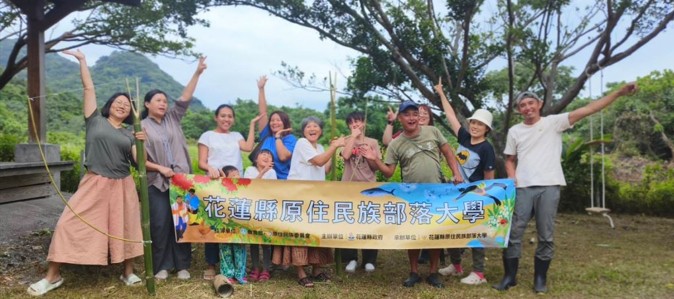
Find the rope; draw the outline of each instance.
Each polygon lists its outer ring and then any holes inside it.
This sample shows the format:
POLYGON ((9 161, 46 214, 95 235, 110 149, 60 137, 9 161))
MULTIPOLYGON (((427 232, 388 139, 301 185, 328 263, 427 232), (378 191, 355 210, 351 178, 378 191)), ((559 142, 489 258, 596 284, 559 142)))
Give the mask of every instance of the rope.
MULTIPOLYGON (((61 199, 67 208, 82 222, 96 231, 112 239, 119 240, 124 242, 133 243, 151 243, 151 241, 137 240, 132 240, 121 237, 111 235, 98 228, 86 220, 80 215, 70 206, 68 202, 64 197, 59 188, 56 184, 47 162, 38 133, 31 104, 32 99, 29 97, 27 97, 28 103, 28 108, 30 115, 31 122, 33 126, 33 131, 39 150, 43 162, 47 173, 50 179, 50 183, 61 199)), ((45 96, 34 97, 34 98, 45 97, 45 96)))

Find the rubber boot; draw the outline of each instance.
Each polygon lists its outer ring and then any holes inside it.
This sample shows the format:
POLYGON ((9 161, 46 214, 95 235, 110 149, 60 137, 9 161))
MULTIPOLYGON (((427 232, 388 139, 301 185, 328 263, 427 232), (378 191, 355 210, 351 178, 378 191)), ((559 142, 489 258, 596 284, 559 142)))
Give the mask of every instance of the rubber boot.
POLYGON ((506 259, 504 255, 503 259, 504 275, 500 283, 496 285, 493 285, 493 288, 502 291, 509 289, 509 288, 517 285, 516 279, 518 268, 519 258, 507 258, 506 259))
POLYGON ((548 290, 546 284, 547 276, 547 272, 549 268, 551 260, 542 260, 538 258, 534 258, 534 271, 535 269, 534 278, 534 291, 537 293, 546 293, 548 290))

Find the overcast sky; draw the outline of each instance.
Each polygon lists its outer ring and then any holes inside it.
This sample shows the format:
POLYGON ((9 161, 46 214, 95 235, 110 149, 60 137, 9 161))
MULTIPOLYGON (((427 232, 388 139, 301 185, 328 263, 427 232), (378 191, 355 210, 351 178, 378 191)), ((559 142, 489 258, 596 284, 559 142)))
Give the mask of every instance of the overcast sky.
MULTIPOLYGON (((204 15, 211 23, 210 28, 196 27, 191 29, 189 34, 196 39, 195 50, 206 55, 208 68, 202 76, 195 95, 203 101, 206 106, 212 109, 223 103, 233 103, 237 98, 257 100, 256 80, 260 75, 268 74, 270 78, 267 84, 267 99, 270 104, 294 106, 297 104, 322 111, 326 108, 329 101, 329 92, 311 92, 293 87, 279 78, 272 76, 272 72, 280 70, 282 61, 298 67, 306 73, 314 73, 321 77, 327 77, 329 72, 339 72, 338 86, 343 86, 345 79, 342 75, 347 75, 351 72, 349 58, 358 57, 357 53, 327 40, 322 41, 316 32, 269 15, 263 11, 247 7, 216 7, 204 15)), ((604 71, 604 82, 631 81, 637 77, 646 75, 654 70, 674 69, 674 60, 671 55, 674 36, 670 25, 670 30, 662 33, 648 44, 624 60, 604 71)), ((196 66, 196 62, 156 57, 150 57, 162 69, 184 85, 188 81, 196 66)), ((99 46, 88 46, 83 49, 92 62, 113 50, 99 46)), ((579 73, 585 58, 577 57, 569 62, 577 64, 575 71, 579 73)), ((592 83, 595 97, 599 92, 599 76, 595 76, 592 83)), ((580 95, 589 95, 587 91, 580 95)))

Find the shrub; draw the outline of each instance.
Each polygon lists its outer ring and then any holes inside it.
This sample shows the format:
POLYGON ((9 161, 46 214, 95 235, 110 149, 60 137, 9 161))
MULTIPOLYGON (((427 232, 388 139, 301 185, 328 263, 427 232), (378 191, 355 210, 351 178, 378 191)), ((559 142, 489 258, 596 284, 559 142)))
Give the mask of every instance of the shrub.
POLYGON ((83 173, 81 157, 81 153, 83 149, 83 147, 72 145, 61 145, 61 161, 73 161, 73 169, 68 171, 61 172, 61 190, 67 192, 75 192, 78 187, 80 179, 83 173))
POLYGON ((12 135, 0 134, 0 161, 5 162, 9 162, 14 161, 14 155, 15 147, 20 141, 18 137, 12 135))

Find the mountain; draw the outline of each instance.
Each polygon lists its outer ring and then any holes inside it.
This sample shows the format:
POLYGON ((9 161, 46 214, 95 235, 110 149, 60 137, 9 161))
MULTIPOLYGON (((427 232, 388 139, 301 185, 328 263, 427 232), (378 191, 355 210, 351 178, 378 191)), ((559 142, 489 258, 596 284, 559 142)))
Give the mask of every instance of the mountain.
MULTIPOLYGON (((171 101, 179 97, 185 85, 178 82, 165 72, 156 64, 143 55, 130 52, 115 51, 108 56, 103 56, 90 68, 93 80, 96 87, 97 99, 101 106, 113 93, 121 91, 127 91, 126 79, 131 86, 132 96, 135 96, 135 77, 140 79, 141 98, 148 91, 156 88, 165 91, 171 101)), ((47 95, 68 92, 78 96, 82 95, 78 64, 55 53, 46 54, 45 62, 47 83, 47 95)), ((4 67, 14 41, 10 40, 0 41, 0 69, 4 67)), ((195 98, 191 103, 191 111, 207 110, 200 100, 195 98)), ((14 78, 20 80, 25 80, 26 74, 25 69, 14 78)))

